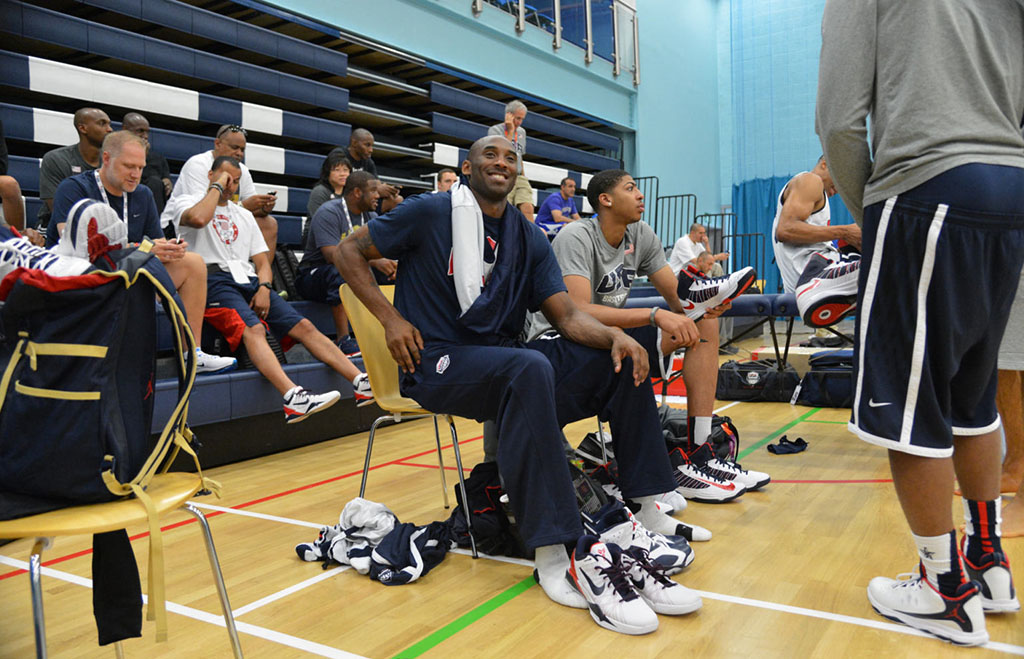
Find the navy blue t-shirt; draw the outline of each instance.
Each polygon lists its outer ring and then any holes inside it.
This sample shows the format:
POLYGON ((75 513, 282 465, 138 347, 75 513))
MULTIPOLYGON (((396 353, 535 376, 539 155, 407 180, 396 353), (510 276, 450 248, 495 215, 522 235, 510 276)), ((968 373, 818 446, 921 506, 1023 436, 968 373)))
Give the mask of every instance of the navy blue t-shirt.
POLYGON ((544 234, 535 230, 518 209, 507 203, 501 219, 483 215, 486 235, 484 260, 489 263, 501 250, 500 233, 501 222, 523 222, 525 258, 518 261, 526 271, 514 274, 530 283, 526 295, 508 308, 503 328, 515 328, 505 337, 484 337, 467 329, 458 322, 461 311, 450 266, 452 250, 451 203, 450 191, 437 194, 421 195, 405 201, 388 213, 374 219, 367 225, 373 242, 383 257, 399 260, 395 300, 398 311, 419 330, 426 344, 448 343, 486 345, 516 340, 525 322, 527 311, 537 311, 543 301, 552 295, 566 290, 559 265, 544 234))
MULTIPOLYGON (((94 172, 90 171, 69 177, 59 184, 54 195, 52 212, 46 235, 46 246, 51 247, 59 241, 60 235, 56 225, 66 222, 68 214, 73 205, 82 199, 89 198, 102 201, 103 197, 100 193, 94 172)), ((127 195, 129 217, 128 221, 128 242, 141 242, 142 238, 158 239, 164 237, 160 224, 155 201, 152 192, 147 186, 140 183, 135 190, 127 195)), ((122 197, 113 195, 107 194, 109 204, 123 221, 124 202, 122 197)))

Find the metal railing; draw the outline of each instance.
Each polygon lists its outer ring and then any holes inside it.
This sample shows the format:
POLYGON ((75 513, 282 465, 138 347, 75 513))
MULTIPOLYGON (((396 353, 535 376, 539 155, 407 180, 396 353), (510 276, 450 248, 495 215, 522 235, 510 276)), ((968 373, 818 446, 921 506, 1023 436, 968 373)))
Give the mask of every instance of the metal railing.
POLYGON ((766 241, 763 233, 747 233, 745 234, 728 234, 723 237, 723 241, 726 251, 730 252, 730 260, 733 270, 748 266, 753 266, 757 273, 757 278, 763 282, 765 270, 765 253, 766 241))
POLYGON ((614 75, 618 76, 625 71, 631 73, 634 86, 640 83, 637 11, 634 0, 529 0, 471 0, 472 12, 478 16, 483 12, 486 3, 513 15, 515 32, 523 33, 530 24, 552 33, 552 48, 557 50, 567 41, 581 47, 584 52, 584 62, 589 65, 596 55, 612 62, 614 75))
POLYGON ((677 194, 679 195, 659 196, 656 205, 656 221, 652 226, 664 245, 668 247, 673 246, 676 240, 689 231, 696 215, 696 195, 692 194, 677 194))
POLYGON ((654 229, 657 217, 657 203, 659 192, 659 178, 656 176, 644 176, 642 177, 636 177, 634 180, 644 197, 645 209, 641 219, 646 222, 654 229))

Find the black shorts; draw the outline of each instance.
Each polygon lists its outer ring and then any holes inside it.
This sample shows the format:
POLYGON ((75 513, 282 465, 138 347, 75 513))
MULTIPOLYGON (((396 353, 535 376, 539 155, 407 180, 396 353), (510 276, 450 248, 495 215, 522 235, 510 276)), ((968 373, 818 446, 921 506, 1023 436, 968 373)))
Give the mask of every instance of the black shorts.
POLYGON ((981 212, 921 201, 908 193, 865 208, 863 230, 863 264, 860 271, 856 331, 856 386, 850 429, 863 440, 890 449, 928 457, 952 456, 953 435, 978 435, 997 429, 1000 421, 995 405, 997 355, 1024 257, 1024 210, 1013 213, 981 212))

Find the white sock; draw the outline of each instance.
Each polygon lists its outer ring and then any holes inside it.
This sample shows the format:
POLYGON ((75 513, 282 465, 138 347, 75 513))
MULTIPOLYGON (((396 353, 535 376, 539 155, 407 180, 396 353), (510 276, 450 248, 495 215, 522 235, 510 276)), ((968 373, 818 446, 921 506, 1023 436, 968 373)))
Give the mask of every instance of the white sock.
POLYGON ((627 503, 639 504, 639 510, 634 510, 635 505, 630 507, 638 521, 648 530, 665 535, 682 535, 682 530, 678 521, 658 510, 655 495, 632 498, 627 503))
POLYGON ((918 536, 911 533, 917 547, 920 560, 925 569, 927 579, 935 587, 939 589, 938 576, 952 571, 951 540, 949 533, 931 537, 918 536))
POLYGON ((579 608, 587 608, 587 603, 583 596, 569 581, 567 577, 570 566, 569 557, 564 546, 560 544, 537 547, 535 551, 535 565, 540 586, 551 600, 568 607, 579 608))
POLYGON ((695 446, 703 445, 709 439, 711 432, 712 420, 712 416, 697 416, 693 418, 694 428, 692 437, 695 446))
POLYGON ((290 400, 297 392, 301 391, 302 387, 297 385, 290 389, 285 393, 283 397, 286 402, 290 400))

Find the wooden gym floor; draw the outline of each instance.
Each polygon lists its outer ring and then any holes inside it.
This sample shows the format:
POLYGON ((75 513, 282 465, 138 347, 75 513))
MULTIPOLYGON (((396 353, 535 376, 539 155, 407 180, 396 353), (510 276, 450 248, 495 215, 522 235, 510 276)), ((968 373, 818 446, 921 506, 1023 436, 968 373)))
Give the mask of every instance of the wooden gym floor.
MULTIPOLYGON (((732 417, 741 433, 741 463, 773 475, 769 487, 724 505, 690 504, 681 518, 713 530, 711 542, 694 544, 697 560, 675 579, 703 593, 704 607, 697 613, 680 617, 660 616, 660 629, 644 637, 623 636, 598 627, 586 612, 552 604, 531 579, 532 566, 522 561, 454 553, 418 583, 388 588, 348 569, 301 562, 293 545, 314 540, 321 525, 335 524, 343 505, 358 494, 366 432, 210 471, 224 486, 224 499, 205 497, 196 500, 209 517, 246 656, 253 657, 644 657, 799 657, 816 656, 943 657, 970 652, 972 656, 1024 655, 1024 613, 986 617, 992 642, 980 651, 955 648, 878 617, 867 602, 864 588, 871 577, 912 571, 917 557, 893 492, 884 451, 855 439, 844 427, 849 411, 796 407, 784 403, 719 403, 720 412, 732 417), (782 456, 769 455, 764 446, 783 435, 808 441, 806 452, 782 456)), ((156 644, 153 623, 144 623, 142 638, 123 643, 128 657, 230 657, 230 647, 219 617, 219 605, 196 524, 183 513, 164 519, 169 641, 156 644)), ((379 430, 366 497, 387 504, 401 520, 422 524, 449 516, 442 506, 430 420, 419 420, 379 430)), ((49 648, 53 657, 111 657, 112 648, 98 648, 91 610, 89 537, 61 538, 44 555, 43 581, 49 648)), ((34 655, 27 566, 29 539, 0 547, 0 658, 34 655)), ((457 424, 467 470, 482 457, 480 424, 463 419, 457 424)), ((1020 585, 1024 580, 1024 539, 1010 539, 1004 543, 1020 585)), ((148 546, 143 527, 128 530, 144 573, 148 546)), ((595 427, 592 419, 566 428, 573 443, 595 427)), ((445 465, 452 471, 455 455, 446 448, 445 465)), ((956 500, 953 513, 961 520, 961 504, 956 500)))

